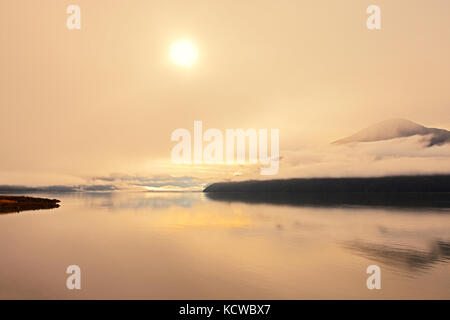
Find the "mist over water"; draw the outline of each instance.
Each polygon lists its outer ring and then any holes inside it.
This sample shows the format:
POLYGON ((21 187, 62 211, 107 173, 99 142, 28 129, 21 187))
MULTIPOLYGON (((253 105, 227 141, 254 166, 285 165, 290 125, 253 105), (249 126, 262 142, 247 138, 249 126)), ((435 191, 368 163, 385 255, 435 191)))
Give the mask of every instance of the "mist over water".
POLYGON ((276 202, 252 200, 211 198, 202 193, 117 193, 40 194, 40 196, 61 199, 61 207, 57 209, 25 212, 0 216, 0 298, 69 298, 104 299, 112 298, 161 299, 310 299, 326 298, 353 299, 450 298, 450 210, 446 208, 411 208, 399 206, 372 206, 332 203, 322 206, 315 203, 288 203, 286 199, 276 202), (70 291, 66 289, 66 267, 73 264, 81 266, 82 289, 70 291), (366 268, 373 264, 381 266, 381 290, 368 290, 366 286, 366 268))

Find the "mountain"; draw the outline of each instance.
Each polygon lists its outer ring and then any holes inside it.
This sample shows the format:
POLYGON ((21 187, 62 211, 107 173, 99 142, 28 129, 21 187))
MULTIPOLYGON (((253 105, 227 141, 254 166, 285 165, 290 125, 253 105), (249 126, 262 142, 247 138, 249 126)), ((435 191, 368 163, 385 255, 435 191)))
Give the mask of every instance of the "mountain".
POLYGON ((405 119, 391 119, 373 125, 358 132, 348 137, 332 142, 332 144, 345 144, 355 142, 370 142, 386 140, 417 135, 424 136, 428 136, 428 147, 450 143, 450 132, 444 129, 434 128, 429 128, 405 119))

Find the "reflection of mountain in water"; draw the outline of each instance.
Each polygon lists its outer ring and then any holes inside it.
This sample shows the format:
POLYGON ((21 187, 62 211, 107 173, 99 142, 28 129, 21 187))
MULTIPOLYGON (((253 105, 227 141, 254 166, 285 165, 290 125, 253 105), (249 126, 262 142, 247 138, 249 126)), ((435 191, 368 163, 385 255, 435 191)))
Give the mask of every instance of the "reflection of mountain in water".
POLYGON ((416 249, 399 247, 356 241, 346 243, 344 247, 366 258, 374 260, 395 267, 412 271, 426 270, 438 263, 448 263, 450 259, 450 242, 440 241, 433 241, 429 250, 428 251, 424 251, 416 249))
POLYGON ((251 204, 267 204, 297 206, 320 206, 324 207, 347 206, 367 206, 407 208, 450 208, 450 194, 446 193, 387 193, 375 192, 371 193, 359 192, 350 192, 346 193, 342 192, 323 193, 317 192, 296 193, 290 192, 214 192, 210 193, 206 193, 206 197, 211 200, 229 202, 239 202, 251 204))

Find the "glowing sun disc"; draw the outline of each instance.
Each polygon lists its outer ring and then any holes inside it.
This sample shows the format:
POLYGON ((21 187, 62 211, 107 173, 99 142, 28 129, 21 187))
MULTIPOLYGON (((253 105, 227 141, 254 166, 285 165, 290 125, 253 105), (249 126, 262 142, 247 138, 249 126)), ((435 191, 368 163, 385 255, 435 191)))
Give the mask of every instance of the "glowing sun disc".
POLYGON ((185 67, 189 67, 193 65, 197 58, 198 54, 196 46, 191 42, 187 40, 179 40, 172 44, 170 51, 170 57, 173 63, 177 65, 185 67))

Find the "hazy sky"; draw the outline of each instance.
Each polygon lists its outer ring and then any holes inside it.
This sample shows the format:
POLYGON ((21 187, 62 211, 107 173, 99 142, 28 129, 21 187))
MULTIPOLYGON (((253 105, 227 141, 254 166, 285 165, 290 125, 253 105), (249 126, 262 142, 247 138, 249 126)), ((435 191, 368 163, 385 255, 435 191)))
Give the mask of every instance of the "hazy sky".
POLYGON ((16 0, 0 2, 0 140, 2 153, 0 159, 0 184, 21 184, 34 185, 96 183, 91 177, 115 177, 121 181, 144 177, 193 177, 182 183, 189 185, 190 179, 207 182, 232 178, 237 175, 243 178, 258 178, 254 170, 223 167, 176 166, 170 162, 170 152, 175 143, 170 141, 171 132, 178 128, 193 129, 193 120, 202 120, 205 128, 280 128, 280 177, 330 175, 375 175, 410 172, 450 171, 449 148, 445 146, 422 151, 413 138, 400 145, 398 141, 352 149, 342 147, 330 150, 329 143, 376 122, 395 117, 406 118, 427 126, 450 129, 450 2, 446 0, 425 1, 295 0, 212 1, 86 0, 16 0), (169 50, 172 43, 181 38, 190 39, 198 48, 198 59, 192 68, 180 68, 169 61, 169 50), (382 30, 372 31, 366 28, 366 9, 371 3, 381 6, 382 30), (70 3, 81 6, 81 30, 68 30, 66 8, 70 3))

